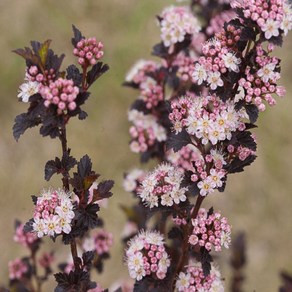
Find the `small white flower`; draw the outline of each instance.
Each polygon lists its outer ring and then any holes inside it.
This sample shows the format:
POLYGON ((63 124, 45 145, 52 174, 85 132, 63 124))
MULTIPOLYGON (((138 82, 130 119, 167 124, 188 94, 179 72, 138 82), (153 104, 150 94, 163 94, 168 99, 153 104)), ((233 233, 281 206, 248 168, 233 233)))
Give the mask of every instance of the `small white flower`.
POLYGON ((141 252, 137 252, 136 254, 131 255, 128 259, 128 265, 129 269, 131 269, 137 272, 141 269, 143 269, 143 256, 141 252))
POLYGON ((219 86, 220 87, 222 87, 224 83, 223 84, 223 80, 219 77, 221 76, 220 72, 216 71, 218 72, 211 72, 208 77, 207 81, 210 85, 210 87, 213 91, 214 90, 219 86))
POLYGON ((132 152, 137 153, 141 152, 140 151, 140 147, 138 142, 136 141, 132 141, 130 144, 130 148, 132 152))
POLYGON ((147 206, 148 204, 149 208, 158 207, 158 197, 154 195, 152 195, 148 197, 147 206))
POLYGON ((173 201, 172 197, 168 194, 165 194, 161 196, 161 205, 164 206, 171 206, 173 205, 173 201))
POLYGON ((162 141, 166 141, 167 137, 165 128, 160 125, 156 123, 154 125, 153 123, 153 128, 154 134, 156 137, 157 141, 162 142, 162 141))
POLYGON ((183 128, 182 122, 180 121, 174 121, 173 124, 173 129, 175 132, 177 134, 181 132, 183 128))
POLYGON ((93 237, 86 237, 83 242, 82 246, 85 251, 91 251, 95 250, 95 241, 93 237))
POLYGON ((162 235, 159 232, 155 231, 146 231, 145 236, 145 240, 150 244, 159 245, 159 246, 164 244, 164 240, 162 235))
POLYGON ((45 225, 45 234, 49 235, 50 236, 54 236, 56 234, 60 234, 62 232, 62 228, 59 224, 59 216, 55 215, 51 218, 48 218, 43 221, 45 225))
POLYGON ((238 58, 233 54, 230 52, 226 53, 228 54, 222 56, 222 61, 223 59, 226 68, 230 69, 230 70, 235 72, 239 72, 239 66, 238 66, 241 62, 240 58, 238 58))
POLYGON ((262 27, 262 31, 265 32, 265 38, 268 39, 269 39, 274 36, 276 37, 279 36, 279 29, 281 25, 279 22, 269 18, 266 22, 262 27))
POLYGON ((37 235, 39 238, 44 236, 45 234, 45 225, 43 221, 43 219, 35 218, 34 217, 33 229, 37 234, 37 235))
POLYGON ((63 216, 59 216, 59 220, 58 223, 60 227, 64 233, 69 234, 71 231, 71 227, 70 222, 71 222, 70 218, 69 221, 66 216, 65 217, 63 213, 63 216))
POLYGON ((167 253, 164 253, 158 264, 158 269, 162 271, 166 272, 168 267, 170 266, 170 260, 167 255, 167 253))
POLYGON ((222 171, 217 171, 216 169, 212 168, 210 171, 210 176, 212 183, 215 189, 215 187, 221 187, 223 184, 222 180, 221 180, 224 176, 224 172, 222 171))
POLYGON ((193 80, 199 85, 203 83, 207 78, 207 74, 206 70, 203 65, 202 65, 198 63, 196 63, 192 76, 193 80))
POLYGON ((261 68, 261 69, 257 71, 257 75, 266 83, 270 81, 269 80, 274 78, 274 74, 275 74, 274 70, 275 68, 275 64, 273 63, 269 63, 265 65, 261 68))
POLYGON ((171 197, 172 197, 174 202, 176 203, 174 204, 179 204, 181 200, 181 202, 187 201, 186 200, 187 196, 186 198, 185 192, 187 191, 187 188, 180 188, 182 189, 175 190, 171 193, 171 197))
POLYGON ((231 234, 230 230, 229 232, 226 232, 222 231, 221 236, 221 246, 223 246, 228 249, 230 245, 231 241, 231 234))
POLYGON ((281 27, 280 27, 284 32, 285 37, 288 33, 288 31, 292 29, 292 15, 286 16, 286 14, 283 18, 282 22, 281 23, 281 27))
POLYGON ((191 275, 188 273, 186 273, 180 272, 178 278, 178 280, 176 282, 176 287, 178 290, 179 291, 187 291, 188 287, 189 289, 190 283, 190 279, 191 275))
POLYGON ((41 84, 35 81, 30 81, 23 83, 19 88, 19 92, 17 96, 23 102, 28 102, 30 97, 35 94, 38 93, 40 85, 41 84))
POLYGON ((201 196, 205 196, 209 194, 210 193, 211 193, 215 190, 212 187, 211 183, 212 183, 209 177, 208 177, 204 180, 199 182, 197 185, 200 190, 200 194, 201 196))

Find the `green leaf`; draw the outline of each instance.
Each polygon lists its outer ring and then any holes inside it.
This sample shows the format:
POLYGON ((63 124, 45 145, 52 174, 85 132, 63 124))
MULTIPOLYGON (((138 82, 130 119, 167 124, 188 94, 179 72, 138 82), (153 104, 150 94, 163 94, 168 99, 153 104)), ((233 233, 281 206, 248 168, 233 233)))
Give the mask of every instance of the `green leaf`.
POLYGON ((47 40, 42 44, 41 45, 41 46, 39 50, 38 51, 38 52, 42 66, 45 67, 46 62, 49 49, 49 48, 51 41, 52 40, 47 40))

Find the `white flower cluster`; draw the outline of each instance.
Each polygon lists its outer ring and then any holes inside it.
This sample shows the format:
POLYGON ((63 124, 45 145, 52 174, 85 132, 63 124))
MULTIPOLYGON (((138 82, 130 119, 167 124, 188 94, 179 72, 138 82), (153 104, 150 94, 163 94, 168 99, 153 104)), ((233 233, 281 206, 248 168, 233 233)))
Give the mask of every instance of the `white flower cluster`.
POLYGON ((199 32, 201 28, 197 20, 192 13, 188 7, 176 7, 172 6, 163 10, 161 17, 162 19, 160 23, 161 29, 161 38, 165 46, 168 47, 184 40, 187 34, 192 35, 199 32))
POLYGON ((137 189, 138 185, 138 181, 142 179, 144 177, 145 173, 143 170, 135 168, 128 173, 126 175, 123 182, 123 186, 125 190, 125 191, 130 192, 134 191, 137 189))
POLYGON ((170 265, 170 261, 167 253, 164 246, 164 240, 163 236, 159 233, 154 231, 145 231, 141 230, 140 233, 130 240, 128 249, 126 251, 126 261, 129 271, 130 277, 139 281, 144 277, 148 275, 153 274, 159 279, 165 278, 167 270, 170 265))
POLYGON ((224 84, 222 77, 222 74, 224 74, 228 71, 239 72, 239 66, 241 63, 241 59, 236 56, 235 52, 229 50, 226 46, 222 46, 221 41, 216 38, 212 38, 204 43, 202 47, 202 51, 204 55, 200 58, 198 64, 197 62, 195 66, 192 74, 193 82, 199 85, 206 81, 212 90, 214 90, 218 87, 222 87, 224 84))
POLYGON ((211 270, 209 275, 205 277, 204 276, 201 263, 196 262, 196 263, 191 262, 188 266, 186 272, 180 272, 177 279, 176 283, 176 287, 179 292, 211 292, 209 291, 216 292, 224 292, 224 286, 221 277, 220 271, 213 265, 211 265, 211 270))
POLYGON ((75 215, 73 209, 73 204, 70 198, 70 194, 66 193, 64 190, 60 189, 56 190, 50 189, 48 191, 44 190, 41 195, 37 199, 33 219, 34 221, 32 226, 34 232, 36 232, 38 237, 43 237, 44 235, 53 236, 60 234, 63 232, 67 234, 71 233, 71 222, 75 215))
POLYGON ((138 194, 142 200, 149 208, 158 207, 159 203, 163 206, 171 206, 175 204, 186 201, 186 195, 187 187, 180 187, 184 177, 184 174, 182 170, 169 164, 160 164, 154 171, 149 173, 142 182, 138 194))
POLYGON ((145 81, 146 78, 147 80, 147 76, 145 74, 145 72, 150 71, 154 71, 158 66, 158 64, 153 61, 141 59, 137 61, 128 72, 126 75, 125 80, 127 82, 133 82, 138 84, 145 81))
POLYGON ((167 137, 166 131, 164 127, 158 124, 155 116, 151 114, 144 115, 144 113, 134 109, 134 110, 129 111, 128 116, 128 120, 133 123, 134 126, 130 128, 130 133, 133 139, 130 145, 131 150, 134 152, 144 152, 150 146, 154 144, 156 139, 159 142, 166 141, 167 137), (145 131, 147 134, 147 140, 145 135, 145 131), (141 149, 142 147, 143 145, 143 149, 141 149))
POLYGON ((207 102, 198 102, 194 101, 190 108, 188 109, 188 113, 184 119, 178 122, 173 120, 174 128, 177 133, 181 131, 184 125, 188 134, 192 135, 201 140, 204 145, 208 144, 209 142, 213 145, 217 144, 219 141, 223 141, 226 139, 230 140, 233 132, 239 129, 244 129, 244 124, 242 119, 247 117, 245 111, 236 111, 234 102, 230 101, 224 103, 217 97, 213 96, 209 96, 205 98, 215 105, 211 113, 207 110, 208 106, 206 106, 207 102))

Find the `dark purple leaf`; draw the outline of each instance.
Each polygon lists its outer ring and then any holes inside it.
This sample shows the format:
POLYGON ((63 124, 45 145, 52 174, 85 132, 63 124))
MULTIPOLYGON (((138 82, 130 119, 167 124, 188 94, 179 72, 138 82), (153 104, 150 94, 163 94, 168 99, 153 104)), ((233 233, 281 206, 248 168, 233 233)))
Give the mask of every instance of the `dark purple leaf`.
POLYGON ((179 151, 181 148, 191 143, 192 143, 191 139, 188 133, 183 129, 182 131, 177 134, 173 133, 170 134, 169 138, 166 143, 166 148, 167 150, 171 149, 175 152, 179 151))
POLYGON ((71 40, 72 45, 73 45, 75 48, 77 44, 80 40, 84 39, 84 37, 80 31, 73 25, 72 24, 73 33, 74 35, 72 39, 71 40))
POLYGON ((83 156, 77 166, 79 176, 82 178, 86 178, 85 177, 90 175, 92 168, 92 164, 91 160, 88 155, 84 155, 86 156, 83 156))
POLYGON ((82 75, 79 70, 76 66, 72 64, 73 65, 71 65, 66 69, 67 75, 67 79, 69 79, 73 80, 74 84, 74 85, 79 86, 81 85, 82 79, 82 75))
POLYGON ((103 62, 97 62, 87 74, 86 79, 88 85, 90 86, 92 84, 100 77, 106 72, 109 70, 109 66, 106 64, 101 63, 103 62))

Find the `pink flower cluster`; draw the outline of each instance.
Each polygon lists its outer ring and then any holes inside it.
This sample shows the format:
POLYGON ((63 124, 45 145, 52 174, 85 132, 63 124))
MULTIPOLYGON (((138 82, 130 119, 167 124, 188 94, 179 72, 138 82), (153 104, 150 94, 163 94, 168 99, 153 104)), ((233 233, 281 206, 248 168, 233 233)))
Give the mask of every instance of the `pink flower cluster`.
POLYGON ((187 267, 185 272, 180 272, 177 279, 176 283, 176 287, 179 292, 207 292, 209 291, 224 292, 224 288, 223 284, 219 270, 212 265, 210 273, 208 276, 205 276, 202 267, 201 263, 191 263, 187 267))
POLYGON ((188 144, 188 145, 181 148, 178 152, 174 152, 173 150, 169 150, 166 154, 167 159, 170 163, 179 168, 186 171, 193 171, 195 170, 193 165, 193 161, 194 162, 201 157, 201 154, 199 150, 194 145, 188 144))
POLYGON ((184 173, 177 168, 169 164, 161 164, 152 172, 148 173, 142 182, 140 187, 138 191, 138 194, 142 200, 149 208, 158 207, 159 205, 166 206, 173 206, 173 204, 178 204, 182 202, 186 201, 186 195, 187 187, 180 187, 184 177, 184 173))
POLYGON ((279 96, 284 96, 285 90, 282 86, 278 86, 276 84, 280 77, 280 71, 279 67, 280 61, 277 57, 270 57, 269 54, 275 48, 269 44, 267 52, 261 45, 257 45, 256 50, 257 54, 255 60, 256 63, 253 69, 248 66, 245 71, 245 77, 243 77, 239 80, 239 84, 245 92, 244 98, 247 103, 253 103, 257 106, 260 111, 265 111, 265 104, 262 102, 266 101, 271 106, 275 104, 276 102, 272 95, 272 94, 276 94, 279 96), (253 70, 256 69, 256 72, 253 70))
POLYGON ((187 35, 192 36, 200 31, 200 26, 197 19, 194 16, 188 7, 176 7, 172 6, 164 9, 160 15, 161 19, 160 21, 161 33, 161 38, 165 46, 170 48, 177 43, 185 41, 187 35))
POLYGON ((228 22, 234 18, 235 18, 236 14, 233 10, 225 10, 211 18, 209 25, 206 29, 206 33, 210 36, 215 34, 216 33, 220 32, 221 28, 223 27, 225 22, 227 23, 228 22))
POLYGON ((186 225, 187 223, 186 219, 185 218, 181 218, 178 216, 174 217, 172 217, 172 219, 174 223, 175 224, 179 226, 182 225, 186 225))
POLYGON ((197 59, 197 57, 193 54, 187 55, 183 52, 182 52, 178 54, 172 64, 173 67, 177 66, 178 67, 176 75, 177 75, 177 77, 186 82, 190 81, 192 80, 192 76, 194 69, 194 63, 197 59))
POLYGON ((157 142, 161 142, 166 140, 167 136, 166 135, 166 130, 162 126, 158 124, 156 119, 154 115, 150 114, 144 115, 144 113, 136 110, 131 110, 128 115, 129 121, 133 122, 133 126, 131 126, 129 131, 131 136, 132 140, 130 144, 130 147, 132 151, 137 153, 141 152, 145 152, 157 142))
POLYGON ((51 264, 53 263, 55 259, 54 254, 53 252, 49 253, 48 252, 44 252, 40 258, 39 261, 40 266, 44 268, 45 269, 50 268, 51 264))
POLYGON ((130 240, 128 244, 128 248, 126 251, 126 261, 129 271, 130 277, 139 281, 144 277, 152 274, 154 276, 161 280, 166 277, 167 270, 170 265, 170 261, 167 253, 164 246, 164 240, 163 236, 159 233, 154 231, 145 231, 141 230, 139 234, 130 240))
POLYGON ((52 82, 55 78, 56 77, 54 69, 52 68, 49 70, 44 70, 44 74, 39 70, 37 66, 34 65, 27 68, 26 73, 25 79, 28 81, 36 82, 44 84, 52 82))
POLYGON ((101 255, 109 252, 110 248, 113 244, 113 237, 112 233, 110 233, 102 229, 103 230, 96 231, 95 233, 91 233, 91 236, 85 239, 82 246, 85 251, 96 251, 98 255, 101 255))
POLYGON ((235 25, 228 24, 226 27, 226 29, 222 29, 215 34, 216 39, 220 41, 222 46, 223 47, 227 47, 230 49, 236 49, 236 46, 241 37, 242 29, 238 27, 233 26, 235 25))
POLYGON ((38 237, 42 237, 45 235, 51 236, 55 236, 63 232, 69 234, 71 230, 71 222, 75 215, 73 209, 73 204, 70 198, 70 194, 61 189, 56 190, 50 189, 48 190, 44 190, 37 200, 34 212, 33 221, 33 231, 36 232, 38 237))
POLYGON ((227 163, 227 161, 231 161, 236 158, 239 158, 242 162, 246 159, 251 155, 255 155, 255 151, 253 151, 249 148, 242 146, 243 145, 236 146, 228 144, 225 155, 223 149, 222 152, 215 149, 210 149, 209 153, 203 156, 202 155, 192 162, 193 167, 189 170, 193 172, 191 176, 191 180, 196 183, 199 190, 201 196, 206 196, 211 193, 213 193, 217 189, 223 186, 223 184, 226 179, 227 173, 224 167, 227 163))
POLYGON ((79 92, 79 87, 75 86, 73 80, 69 80, 61 78, 59 78, 55 81, 50 83, 49 86, 41 86, 39 92, 45 101, 44 104, 47 108, 52 104, 57 105, 57 111, 60 115, 66 110, 72 111, 76 109, 76 104, 75 100, 79 92))
POLYGON ((145 173, 143 170, 139 169, 134 169, 130 171, 125 175, 123 183, 123 188, 124 186, 125 191, 130 192, 136 192, 140 183, 144 179, 145 173))
POLYGON ((232 1, 231 4, 234 7, 238 7, 242 8, 244 16, 245 17, 252 20, 257 24, 267 40, 271 39, 273 37, 278 37, 283 31, 285 36, 292 27, 292 12, 291 7, 288 1, 278 0, 265 1, 263 0, 249 0, 247 1, 232 1))
POLYGON ((142 86, 141 89, 141 94, 140 98, 145 102, 146 106, 147 109, 151 109, 155 107, 159 104, 159 102, 163 100, 164 96, 163 93, 163 89, 160 85, 150 82, 152 83, 148 82, 150 83, 146 85, 148 86, 142 86))
POLYGON ((223 183, 226 178, 226 171, 222 168, 226 163, 222 155, 215 150, 211 149, 211 153, 206 156, 206 162, 202 158, 195 161, 194 166, 195 170, 192 175, 191 178, 192 181, 197 183, 197 187, 199 188, 200 194, 202 196, 206 196, 211 193, 212 193, 218 188, 222 187, 223 183))
POLYGON ((176 133, 182 132, 183 127, 191 135, 193 135, 200 140, 203 145, 210 143, 215 146, 219 141, 230 140, 232 133, 238 130, 242 131, 245 129, 245 125, 241 120, 246 116, 245 112, 236 110, 234 103, 230 101, 222 102, 218 97, 213 95, 214 96, 202 96, 193 98, 189 96, 182 97, 178 100, 173 101, 171 104, 172 112, 168 115, 173 124, 173 127, 176 133))
POLYGON ((199 58, 198 63, 195 64, 193 75, 193 82, 199 85, 206 81, 211 90, 215 90, 218 87, 223 87, 224 84, 222 76, 228 71, 239 72, 239 65, 241 62, 240 56, 237 56, 236 52, 231 50, 226 46, 224 46, 222 42, 216 38, 213 38, 204 43, 202 47, 203 56, 199 58))
POLYGON ((228 223, 226 218, 221 216, 221 214, 217 212, 208 215, 207 209, 201 208, 198 213, 197 217, 194 219, 192 219, 193 231, 189 238, 189 243, 194 246, 198 244, 199 246, 204 247, 209 251, 213 249, 217 252, 222 250, 222 246, 228 249, 231 241, 231 227, 228 223))
POLYGON ((32 244, 38 240, 38 238, 35 233, 31 232, 24 232, 23 230, 24 224, 19 224, 17 227, 13 238, 15 242, 19 243, 23 246, 26 247, 30 247, 32 244))
POLYGON ((140 86, 145 82, 146 82, 149 77, 148 78, 147 74, 155 72, 158 67, 158 65, 156 62, 148 60, 144 60, 142 59, 138 61, 137 61, 130 70, 127 74, 125 80, 127 82, 132 82, 140 86))
POLYGON ((102 42, 97 42, 95 38, 86 38, 88 39, 83 39, 78 42, 76 46, 73 50, 73 54, 78 57, 78 63, 83 67, 87 67, 87 66, 96 64, 97 60, 99 60, 104 55, 102 42))
POLYGON ((9 278, 10 280, 19 279, 17 280, 21 279, 28 270, 28 268, 27 264, 20 259, 16 259, 12 261, 9 261, 8 265, 9 269, 9 278))

